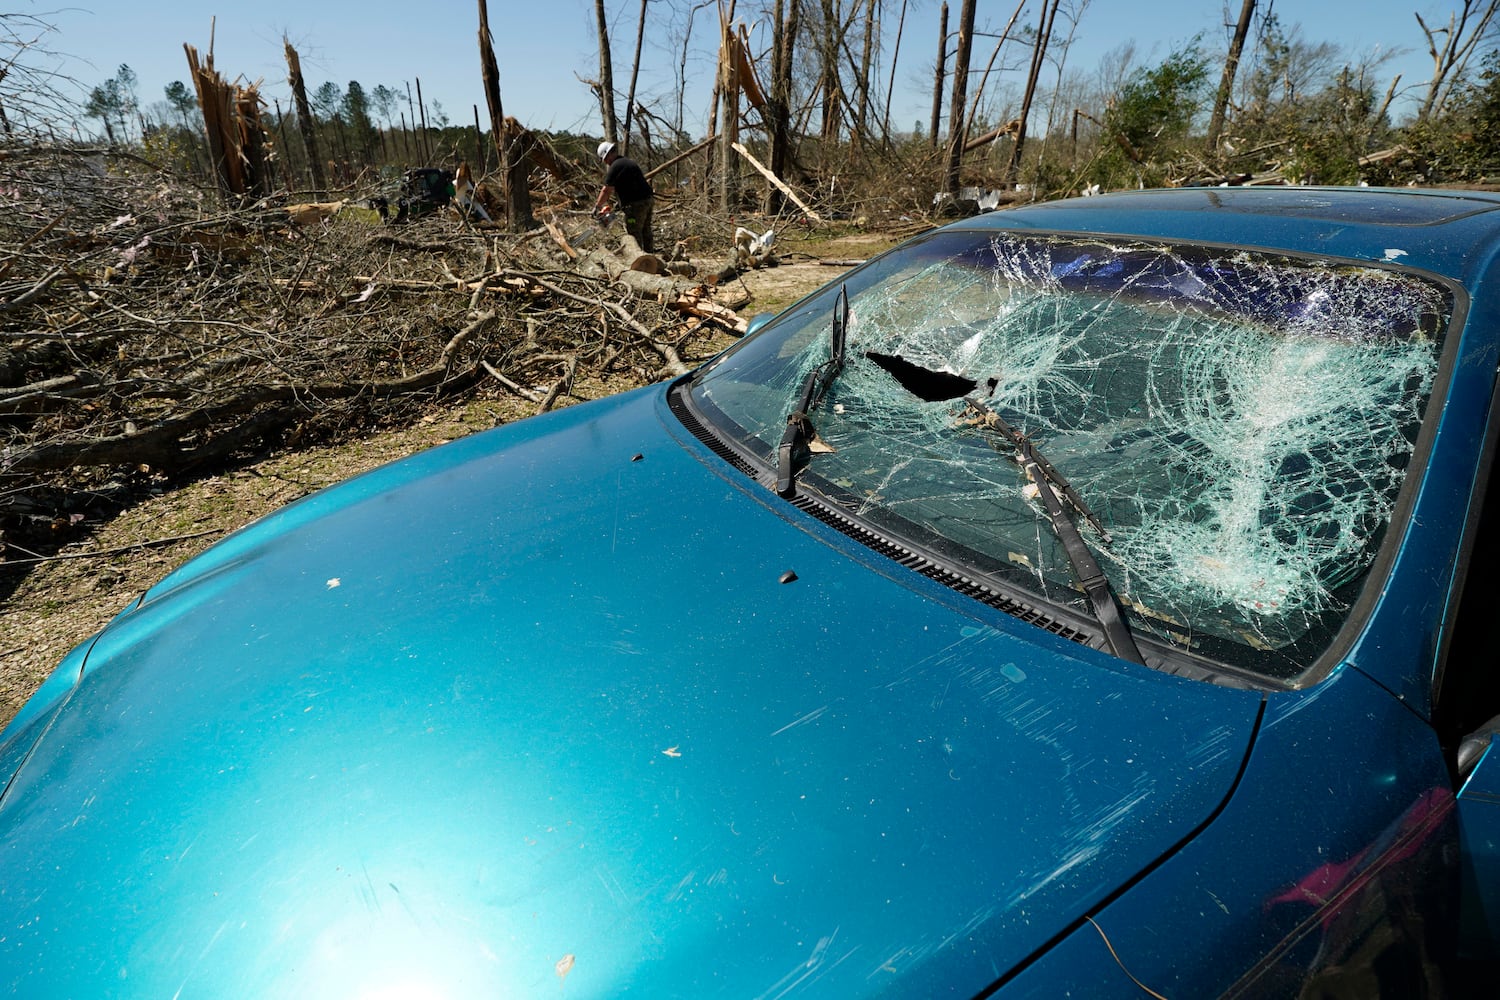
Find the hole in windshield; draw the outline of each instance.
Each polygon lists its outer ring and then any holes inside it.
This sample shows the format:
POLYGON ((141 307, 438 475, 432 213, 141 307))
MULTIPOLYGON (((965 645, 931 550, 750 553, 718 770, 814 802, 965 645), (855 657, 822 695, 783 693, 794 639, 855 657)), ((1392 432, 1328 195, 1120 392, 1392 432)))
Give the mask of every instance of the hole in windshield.
POLYGON ((865 356, 896 379, 901 386, 921 399, 930 402, 962 398, 975 389, 977 382, 973 379, 942 370, 934 370, 912 362, 898 355, 885 354, 875 351, 866 351, 865 356))

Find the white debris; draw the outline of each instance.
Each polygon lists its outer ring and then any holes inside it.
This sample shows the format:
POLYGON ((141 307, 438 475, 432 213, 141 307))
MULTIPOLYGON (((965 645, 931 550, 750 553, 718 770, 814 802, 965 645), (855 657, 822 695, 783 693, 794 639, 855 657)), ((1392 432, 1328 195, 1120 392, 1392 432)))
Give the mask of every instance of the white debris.
POLYGON ((743 267, 763 264, 771 260, 776 231, 770 230, 758 235, 742 227, 737 227, 734 236, 734 258, 736 266, 743 267))

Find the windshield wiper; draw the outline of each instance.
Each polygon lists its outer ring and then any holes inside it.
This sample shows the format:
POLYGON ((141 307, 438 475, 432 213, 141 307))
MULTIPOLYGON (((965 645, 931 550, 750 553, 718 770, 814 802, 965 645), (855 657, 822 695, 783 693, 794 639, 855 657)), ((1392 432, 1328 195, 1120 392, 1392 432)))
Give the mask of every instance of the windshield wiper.
POLYGON ((1145 661, 1134 641, 1109 581, 1063 506, 1059 493, 1095 529, 1107 545, 1112 538, 1068 481, 1038 451, 1030 439, 982 402, 969 398, 964 401, 974 415, 973 424, 996 430, 1015 446, 1015 459, 1036 486, 1045 511, 1062 545, 1080 585, 1090 601, 1110 652, 1115 656, 1145 665, 1145 661))
POLYGON ((804 379, 795 409, 787 416, 787 425, 778 448, 776 490, 780 496, 789 497, 795 492, 794 479, 799 467, 806 462, 815 446, 820 450, 828 449, 818 436, 809 416, 844 368, 846 351, 848 304, 847 289, 844 285, 835 301, 831 335, 831 350, 829 359, 813 368, 804 379))

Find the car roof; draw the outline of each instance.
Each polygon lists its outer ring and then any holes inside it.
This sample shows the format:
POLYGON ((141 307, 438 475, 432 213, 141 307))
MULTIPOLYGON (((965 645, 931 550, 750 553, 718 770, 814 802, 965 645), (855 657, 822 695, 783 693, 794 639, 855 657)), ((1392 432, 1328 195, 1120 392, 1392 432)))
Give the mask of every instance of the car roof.
POLYGON ((995 212, 956 224, 962 228, 1026 228, 1147 236, 1387 262, 1423 268, 1458 280, 1471 289, 1500 245, 1500 193, 1464 190, 1283 187, 1203 187, 1122 192, 1043 203, 995 212))

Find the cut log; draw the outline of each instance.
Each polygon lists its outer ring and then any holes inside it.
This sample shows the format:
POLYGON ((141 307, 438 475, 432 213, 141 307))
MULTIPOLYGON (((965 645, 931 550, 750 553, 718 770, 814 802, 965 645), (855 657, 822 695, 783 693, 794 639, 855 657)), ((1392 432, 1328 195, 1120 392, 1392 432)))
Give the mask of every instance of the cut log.
POLYGON ((621 254, 627 270, 653 275, 661 275, 667 273, 668 269, 665 261, 656 255, 644 251, 634 237, 627 233, 620 237, 621 254))
POLYGON ((680 312, 713 322, 739 335, 746 334, 748 327, 748 320, 740 316, 733 310, 703 297, 704 288, 700 288, 684 293, 671 305, 680 312))

